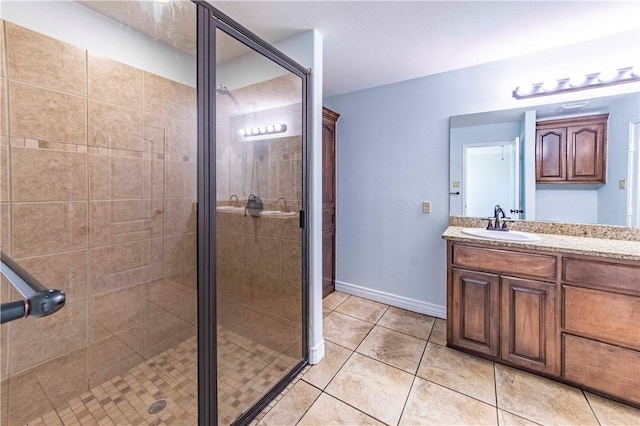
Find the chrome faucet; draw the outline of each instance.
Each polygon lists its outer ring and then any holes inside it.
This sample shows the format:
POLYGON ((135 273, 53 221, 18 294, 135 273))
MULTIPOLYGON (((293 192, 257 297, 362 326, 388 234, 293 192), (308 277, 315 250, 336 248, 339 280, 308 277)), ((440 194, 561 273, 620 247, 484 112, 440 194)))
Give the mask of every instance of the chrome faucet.
POLYGON ((239 202, 238 196, 236 194, 232 194, 229 198, 230 202, 235 196, 235 199, 234 206, 236 206, 236 208, 239 202))
POLYGON ((281 211, 286 212, 288 211, 286 199, 282 197, 279 197, 275 203, 277 205, 281 199, 284 203, 283 210, 281 211))
POLYGON ((502 208, 497 204, 494 208, 494 214, 493 218, 488 218, 489 222, 486 229, 490 230, 503 231, 508 231, 507 224, 508 222, 512 222, 509 217, 506 217, 504 212, 502 208), (508 219, 503 221, 501 226, 500 219, 508 219), (492 223, 492 219, 495 219, 494 223, 492 223))

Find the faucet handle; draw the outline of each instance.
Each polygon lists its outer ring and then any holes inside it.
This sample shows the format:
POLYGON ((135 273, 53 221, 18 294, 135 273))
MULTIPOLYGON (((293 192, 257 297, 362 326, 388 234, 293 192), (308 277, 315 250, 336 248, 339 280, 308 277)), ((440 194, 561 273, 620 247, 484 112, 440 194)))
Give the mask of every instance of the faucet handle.
POLYGON ((510 218, 504 218, 503 221, 502 225, 502 229, 507 230, 508 230, 507 225, 507 223, 512 223, 515 221, 510 218))
POLYGON ((486 229, 491 230, 489 229, 494 229, 494 226, 492 222, 493 218, 492 217, 488 217, 483 220, 488 220, 488 223, 486 229))

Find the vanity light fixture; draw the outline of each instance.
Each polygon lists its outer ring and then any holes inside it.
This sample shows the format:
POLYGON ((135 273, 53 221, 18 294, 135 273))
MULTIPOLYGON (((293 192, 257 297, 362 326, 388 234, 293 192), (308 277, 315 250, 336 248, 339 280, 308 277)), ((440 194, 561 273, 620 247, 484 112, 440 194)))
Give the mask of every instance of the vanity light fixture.
POLYGON ((640 64, 632 67, 628 67, 616 69, 611 68, 603 70, 602 72, 585 75, 577 75, 567 78, 546 81, 534 84, 526 84, 518 86, 513 92, 513 97, 517 99, 523 99, 532 97, 550 95, 559 93, 603 87, 613 85, 640 81, 640 64))
POLYGON ((248 137, 286 132, 287 128, 286 124, 276 124, 278 125, 273 125, 257 127, 247 128, 242 128, 238 131, 241 136, 248 137))
POLYGON ((617 77, 619 71, 612 68, 607 68, 599 73, 598 78, 599 81, 605 83, 609 82, 613 80, 617 77))
POLYGON ((582 85, 586 82, 586 76, 583 74, 576 74, 570 78, 568 82, 571 87, 578 87, 582 85))
POLYGON ((550 92, 554 90, 557 87, 558 83, 556 80, 546 80, 542 85, 542 90, 546 92, 550 92))

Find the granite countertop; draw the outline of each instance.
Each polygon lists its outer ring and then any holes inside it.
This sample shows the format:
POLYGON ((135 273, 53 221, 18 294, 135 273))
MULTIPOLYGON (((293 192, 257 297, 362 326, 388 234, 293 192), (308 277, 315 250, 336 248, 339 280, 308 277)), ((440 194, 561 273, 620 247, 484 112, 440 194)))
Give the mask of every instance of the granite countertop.
POLYGON ((636 241, 627 241, 608 239, 537 233, 541 240, 534 243, 528 243, 492 240, 470 236, 462 233, 463 226, 449 226, 443 234, 442 238, 448 240, 466 242, 474 242, 499 247, 508 247, 534 249, 576 254, 599 256, 608 258, 621 259, 640 261, 640 242, 636 241))

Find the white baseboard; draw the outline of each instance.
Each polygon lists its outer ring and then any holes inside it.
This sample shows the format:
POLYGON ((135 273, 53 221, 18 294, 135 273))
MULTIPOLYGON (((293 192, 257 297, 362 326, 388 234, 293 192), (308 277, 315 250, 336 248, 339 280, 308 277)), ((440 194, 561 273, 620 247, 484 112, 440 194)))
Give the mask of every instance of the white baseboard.
POLYGON ((325 354, 325 347, 324 340, 321 340, 316 346, 312 347, 310 347, 309 354, 309 364, 318 364, 325 354))
POLYGON ((335 289, 338 291, 361 297, 403 309, 432 316, 439 318, 446 319, 446 306, 438 305, 388 293, 348 283, 335 281, 335 289))

